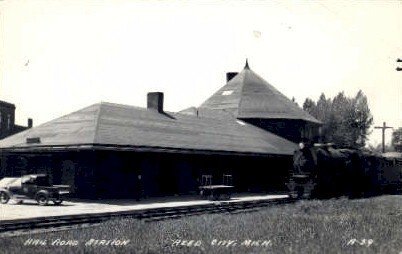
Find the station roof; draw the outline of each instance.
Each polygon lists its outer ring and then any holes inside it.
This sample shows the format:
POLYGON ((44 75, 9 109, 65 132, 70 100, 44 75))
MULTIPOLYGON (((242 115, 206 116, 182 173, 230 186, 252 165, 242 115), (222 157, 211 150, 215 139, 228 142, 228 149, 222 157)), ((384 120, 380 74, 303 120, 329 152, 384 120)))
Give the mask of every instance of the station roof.
POLYGON ((291 155, 296 147, 294 143, 261 129, 231 117, 220 119, 175 113, 164 112, 160 113, 154 110, 124 105, 102 102, 85 108, 35 127, 9 137, 0 141, 0 149, 33 149, 57 147, 81 146, 92 147, 107 146, 112 148, 123 147, 135 149, 146 148, 150 150, 167 149, 175 151, 190 151, 194 152, 201 151, 255 154, 262 155, 291 155))
POLYGON ((306 112, 280 92, 274 87, 249 68, 247 61, 244 69, 230 80, 213 95, 200 105, 199 109, 213 109, 222 110, 233 114, 236 118, 243 119, 251 118, 274 119, 289 119, 302 120, 318 124, 322 123, 306 112))

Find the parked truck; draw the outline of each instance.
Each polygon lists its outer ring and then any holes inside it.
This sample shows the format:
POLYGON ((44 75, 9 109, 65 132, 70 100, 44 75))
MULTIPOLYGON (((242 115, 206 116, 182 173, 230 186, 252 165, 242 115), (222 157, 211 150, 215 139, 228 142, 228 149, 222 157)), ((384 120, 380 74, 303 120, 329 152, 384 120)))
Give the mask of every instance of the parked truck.
POLYGON ((68 185, 51 185, 48 176, 44 174, 32 174, 30 175, 25 175, 21 177, 6 177, 0 180, 0 203, 4 204, 8 203, 10 199, 16 200, 18 203, 22 203, 24 199, 25 200, 36 200, 39 205, 47 205, 50 200, 56 205, 60 205, 68 194, 70 193, 68 185))

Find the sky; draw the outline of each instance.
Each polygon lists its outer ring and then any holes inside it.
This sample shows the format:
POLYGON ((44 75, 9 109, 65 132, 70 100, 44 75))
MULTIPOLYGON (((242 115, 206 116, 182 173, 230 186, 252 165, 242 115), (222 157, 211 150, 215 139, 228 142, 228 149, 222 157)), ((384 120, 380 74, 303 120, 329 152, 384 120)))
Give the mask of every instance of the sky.
MULTIPOLYGON (((5 1, 0 1, 0 99, 16 104, 16 124, 26 125, 27 117, 33 118, 35 126, 90 105, 102 101, 146 107, 146 92, 160 91, 165 93, 165 110, 175 112, 191 106, 198 106, 225 83, 225 73, 231 71, 242 71, 247 57, 252 69, 289 98, 294 97, 300 106, 307 97, 317 100, 321 93, 331 98, 343 90, 347 96, 354 96, 360 89, 367 95, 375 126, 380 125, 384 122, 393 127, 402 127, 402 73, 395 70, 398 65, 396 58, 402 58, 402 1, 235 1, 182 1, 63 1, 5 1)), ((374 145, 381 142, 381 130, 373 130, 369 143, 374 145)), ((386 136, 387 143, 391 140, 389 130, 386 136)))

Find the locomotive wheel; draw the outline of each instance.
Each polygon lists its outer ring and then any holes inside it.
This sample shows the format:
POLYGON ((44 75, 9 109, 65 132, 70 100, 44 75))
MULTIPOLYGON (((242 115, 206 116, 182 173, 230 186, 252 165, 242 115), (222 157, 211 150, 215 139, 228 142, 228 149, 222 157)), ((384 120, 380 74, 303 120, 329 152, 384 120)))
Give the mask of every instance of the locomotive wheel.
POLYGON ((293 198, 300 199, 309 199, 313 198, 312 191, 305 187, 299 186, 294 191, 293 198))
POLYGON ((297 194, 293 192, 292 192, 289 194, 290 198, 295 199, 297 199, 297 194))
POLYGON ((10 196, 5 192, 0 192, 0 203, 4 204, 8 203, 9 199, 10 201, 10 196))
POLYGON ((312 191, 310 190, 306 190, 308 191, 305 191, 304 195, 305 199, 312 199, 313 198, 312 191))
POLYGON ((296 190, 296 198, 299 199, 303 199, 304 197, 304 188, 302 187, 297 187, 296 190))

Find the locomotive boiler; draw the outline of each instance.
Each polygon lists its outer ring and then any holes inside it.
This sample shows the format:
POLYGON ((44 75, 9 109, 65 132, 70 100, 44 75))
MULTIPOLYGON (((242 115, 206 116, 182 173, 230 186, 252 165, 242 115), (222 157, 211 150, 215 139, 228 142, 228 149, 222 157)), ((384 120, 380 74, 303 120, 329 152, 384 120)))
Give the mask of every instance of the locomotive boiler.
POLYGON ((292 198, 327 198, 343 196, 347 196, 351 198, 376 195, 386 193, 399 193, 401 189, 402 177, 402 158, 394 158, 396 156, 386 157, 354 149, 340 149, 336 148, 331 144, 322 144, 308 145, 300 144, 300 149, 294 152, 293 161, 293 166, 289 175, 288 187, 292 198))

